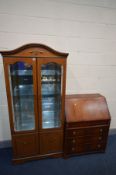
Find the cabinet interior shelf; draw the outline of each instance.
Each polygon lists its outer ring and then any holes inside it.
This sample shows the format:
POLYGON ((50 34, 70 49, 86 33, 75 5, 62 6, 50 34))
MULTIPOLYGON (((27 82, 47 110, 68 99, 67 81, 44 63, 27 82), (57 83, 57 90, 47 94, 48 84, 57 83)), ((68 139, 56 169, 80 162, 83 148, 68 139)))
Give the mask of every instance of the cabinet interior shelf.
POLYGON ((42 84, 58 84, 59 83, 60 84, 62 82, 55 80, 56 81, 45 80, 43 81, 42 79, 42 84))

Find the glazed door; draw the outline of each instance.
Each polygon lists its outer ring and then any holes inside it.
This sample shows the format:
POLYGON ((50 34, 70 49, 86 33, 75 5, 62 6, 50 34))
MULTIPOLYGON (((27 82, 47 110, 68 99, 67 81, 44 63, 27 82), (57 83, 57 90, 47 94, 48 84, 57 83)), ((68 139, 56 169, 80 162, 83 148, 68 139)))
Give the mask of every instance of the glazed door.
POLYGON ((8 101, 9 105, 10 118, 10 122, 12 130, 12 132, 16 132, 33 131, 37 129, 37 122, 38 124, 37 117, 37 100, 36 77, 36 60, 34 57, 33 59, 29 58, 6 58, 4 61, 5 69, 5 73, 7 89, 8 101))
POLYGON ((50 59, 44 58, 46 59, 42 59, 38 60, 39 81, 38 82, 39 101, 41 121, 40 124, 41 125, 40 128, 43 129, 47 129, 62 128, 64 117, 63 113, 64 113, 63 109, 64 101, 63 99, 64 95, 64 84, 65 66, 64 61, 63 61, 59 59, 50 59))

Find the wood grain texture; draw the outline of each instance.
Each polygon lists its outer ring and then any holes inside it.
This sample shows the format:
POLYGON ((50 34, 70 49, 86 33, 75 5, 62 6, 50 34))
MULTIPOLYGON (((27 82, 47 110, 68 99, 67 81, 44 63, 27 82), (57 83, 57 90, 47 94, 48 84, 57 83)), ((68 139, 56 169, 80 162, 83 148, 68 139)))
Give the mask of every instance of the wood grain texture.
POLYGON ((6 87, 8 103, 9 111, 10 126, 12 138, 13 152, 13 162, 15 163, 19 163, 23 162, 27 160, 31 160, 39 158, 50 157, 48 156, 53 157, 62 156, 63 150, 64 117, 65 117, 64 109, 65 105, 65 98, 66 76, 66 59, 68 55, 67 53, 62 53, 54 50, 49 47, 42 44, 37 44, 33 43, 35 44, 28 44, 21 47, 17 49, 10 51, 1 52, 3 55, 4 70, 5 72, 6 87), (22 62, 27 63, 32 66, 33 85, 34 103, 34 110, 35 128, 32 130, 20 131, 16 131, 14 124, 14 115, 12 99, 12 95, 10 87, 9 70, 9 65, 17 63, 18 62, 22 62), (43 129, 42 126, 42 103, 41 76, 41 66, 44 64, 52 63, 50 62, 60 65, 62 70, 61 74, 62 78, 61 83, 62 83, 61 88, 61 110, 59 116, 61 122, 61 126, 59 128, 43 129))
MULTIPOLYGON (((115 68, 116 70, 116 51, 115 47, 116 43, 116 1, 112 0, 84 0, 80 1, 74 0, 49 0, 37 1, 33 0, 25 1, 22 0, 18 2, 16 0, 12 0, 12 4, 10 1, 5 0, 0 2, 0 25, 1 23, 0 32, 0 50, 6 50, 13 49, 21 45, 26 43, 37 42, 45 43, 50 46, 64 52, 70 52, 70 56, 68 60, 68 65, 70 66, 67 70, 67 93, 94 93, 98 92, 106 96, 108 100, 109 109, 111 113, 112 117, 111 127, 116 129, 116 112, 115 108, 116 104, 116 88, 113 87, 116 83, 115 68)), ((1 134, 0 139, 4 141, 6 137, 10 140, 10 135, 8 131, 6 131, 5 126, 7 129, 7 121, 4 123, 5 127, 1 126, 1 134)), ((0 90, 5 92, 4 80, 1 83, 2 88, 0 90)), ((2 116, 6 115, 3 109, 1 113, 1 118, 2 122, 4 121, 2 116)), ((0 75, 3 75, 2 68, 3 70, 3 66, 1 66, 0 71, 0 75)), ((4 96, 0 96, 0 101, 4 100, 4 96)), ((7 109, 7 104, 5 101, 5 105, 7 109)), ((0 107, 3 108, 3 103, 0 107)))
POLYGON ((104 152, 107 144, 107 141, 110 124, 110 120, 111 120, 107 105, 105 100, 105 97, 99 94, 82 94, 76 95, 78 94, 74 94, 72 95, 68 95, 66 96, 65 111, 66 116, 65 127, 64 151, 64 157, 70 156, 72 155, 90 153, 104 152), (67 102, 72 101, 73 105, 75 105, 75 98, 79 103, 80 100, 81 104, 81 105, 76 103, 77 104, 76 108, 79 108, 78 113, 75 113, 72 108, 67 102), (101 105, 101 106, 103 110, 101 110, 97 105, 97 109, 94 105, 97 101, 100 105, 100 102, 104 103, 105 107, 101 105), (88 103, 85 103, 89 100, 87 99, 91 100, 91 103, 88 111, 88 103), (70 115, 67 114, 71 113, 70 114, 70 115))

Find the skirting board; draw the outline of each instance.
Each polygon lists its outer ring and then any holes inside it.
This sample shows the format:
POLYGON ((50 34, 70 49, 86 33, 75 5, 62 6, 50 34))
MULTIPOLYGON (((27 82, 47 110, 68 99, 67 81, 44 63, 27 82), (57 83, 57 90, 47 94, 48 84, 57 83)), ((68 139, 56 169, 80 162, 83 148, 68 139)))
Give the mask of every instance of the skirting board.
MULTIPOLYGON (((0 141, 0 149, 3 148, 7 148, 13 146, 11 144, 11 140, 6 140, 4 141, 0 141)), ((113 135, 116 134, 116 129, 110 129, 109 131, 109 135, 113 135)))

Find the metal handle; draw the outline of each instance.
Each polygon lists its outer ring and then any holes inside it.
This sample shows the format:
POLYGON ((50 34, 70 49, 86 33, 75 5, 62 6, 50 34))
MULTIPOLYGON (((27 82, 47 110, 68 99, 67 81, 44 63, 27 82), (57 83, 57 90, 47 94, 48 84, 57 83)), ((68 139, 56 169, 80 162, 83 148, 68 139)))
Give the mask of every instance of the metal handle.
POLYGON ((103 139, 101 138, 103 137, 99 137, 99 140, 103 139))
POLYGON ((76 140, 74 139, 73 138, 72 143, 76 143, 76 140))
POLYGON ((24 145, 28 144, 26 143, 28 142, 23 142, 24 145))
POLYGON ((73 131, 73 135, 76 135, 76 131, 73 131))
POLYGON ((99 144, 96 146, 99 148, 102 146, 99 144))
POLYGON ((76 148, 72 147, 72 151, 76 150, 74 149, 76 148))
POLYGON ((100 132, 103 132, 103 129, 101 127, 100 132))

